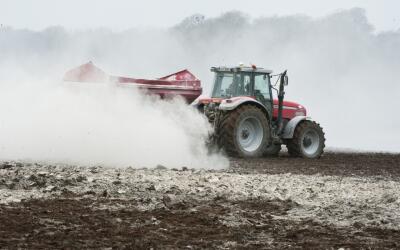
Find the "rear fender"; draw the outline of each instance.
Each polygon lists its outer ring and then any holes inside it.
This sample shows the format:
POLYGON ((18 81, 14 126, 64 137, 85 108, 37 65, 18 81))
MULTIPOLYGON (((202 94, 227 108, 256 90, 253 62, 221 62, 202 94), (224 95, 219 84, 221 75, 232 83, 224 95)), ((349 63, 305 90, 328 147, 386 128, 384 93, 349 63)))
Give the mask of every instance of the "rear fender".
POLYGON ((262 110, 267 114, 268 114, 268 112, 264 105, 259 102, 256 100, 250 97, 236 97, 238 98, 234 98, 226 99, 222 100, 219 106, 219 109, 225 111, 230 111, 235 109, 245 104, 250 104, 254 105, 258 107, 262 110))
POLYGON ((250 97, 235 97, 237 98, 226 99, 222 100, 219 106, 218 105, 219 110, 226 111, 230 111, 239 108, 240 106, 248 104, 253 105, 261 109, 266 115, 269 122, 271 122, 271 115, 263 104, 254 99, 250 97))
POLYGON ((303 116, 296 116, 288 122, 283 131, 281 138, 284 139, 292 139, 296 128, 299 123, 305 120, 313 120, 309 117, 303 116))

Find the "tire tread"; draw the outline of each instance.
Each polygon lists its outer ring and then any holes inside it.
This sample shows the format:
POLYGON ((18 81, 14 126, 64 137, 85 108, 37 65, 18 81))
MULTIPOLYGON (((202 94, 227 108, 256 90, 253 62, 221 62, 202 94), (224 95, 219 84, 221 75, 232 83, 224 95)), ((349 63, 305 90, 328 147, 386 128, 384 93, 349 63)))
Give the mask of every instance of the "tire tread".
MULTIPOLYGON (((237 157, 245 157, 239 150, 235 142, 235 127, 240 116, 244 112, 248 112, 253 111, 262 112, 261 110, 253 105, 244 105, 234 110, 229 112, 228 112, 222 117, 217 130, 218 132, 217 143, 219 147, 224 149, 226 153, 230 156, 237 157)), ((261 157, 264 153, 267 147, 263 145, 264 148, 261 153, 252 157, 261 157)), ((269 141, 269 130, 266 136, 269 141)), ((269 124, 266 125, 269 127, 269 124)), ((268 118, 267 121, 268 123, 268 118)))
POLYGON ((322 127, 321 127, 319 123, 317 123, 314 121, 310 121, 306 120, 306 121, 301 122, 296 128, 292 139, 288 142, 286 146, 287 146, 288 152, 290 156, 297 157, 307 158, 302 154, 301 149, 301 143, 300 139, 305 130, 310 126, 312 126, 316 128, 321 131, 322 137, 322 142, 321 151, 316 158, 320 158, 324 152, 325 144, 325 134, 322 127))

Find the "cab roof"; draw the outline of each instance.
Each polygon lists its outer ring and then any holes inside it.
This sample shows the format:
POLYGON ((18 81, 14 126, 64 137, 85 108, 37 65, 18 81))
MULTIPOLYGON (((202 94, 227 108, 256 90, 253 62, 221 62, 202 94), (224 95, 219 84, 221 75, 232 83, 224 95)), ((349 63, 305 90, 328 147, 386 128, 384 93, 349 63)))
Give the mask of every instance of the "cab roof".
POLYGON ((214 72, 253 72, 270 74, 274 71, 271 70, 257 67, 239 66, 231 67, 221 66, 217 66, 219 67, 211 67, 211 71, 214 72))

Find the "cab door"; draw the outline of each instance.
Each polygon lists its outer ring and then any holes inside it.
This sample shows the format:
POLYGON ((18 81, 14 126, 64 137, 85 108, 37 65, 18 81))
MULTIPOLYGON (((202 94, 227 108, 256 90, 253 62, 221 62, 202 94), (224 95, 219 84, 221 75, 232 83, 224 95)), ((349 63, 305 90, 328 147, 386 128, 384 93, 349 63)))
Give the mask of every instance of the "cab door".
POLYGON ((270 90, 270 79, 269 75, 265 74, 254 73, 253 76, 254 81, 253 94, 256 100, 263 104, 266 108, 269 114, 269 117, 272 117, 273 106, 272 97, 270 90))

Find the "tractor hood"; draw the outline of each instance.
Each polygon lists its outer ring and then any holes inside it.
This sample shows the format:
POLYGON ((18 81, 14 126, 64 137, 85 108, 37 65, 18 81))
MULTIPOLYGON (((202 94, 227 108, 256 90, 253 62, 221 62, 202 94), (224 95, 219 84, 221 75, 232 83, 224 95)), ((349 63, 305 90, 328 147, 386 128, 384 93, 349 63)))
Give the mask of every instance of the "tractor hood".
MULTIPOLYGON (((289 119, 289 120, 295 117, 296 116, 306 116, 307 114, 306 110, 304 106, 295 102, 289 101, 285 101, 284 99, 283 104, 283 108, 282 115, 283 119, 289 119)), ((274 106, 273 111, 273 116, 275 119, 278 115, 278 101, 279 100, 275 99, 273 101, 274 106)))

